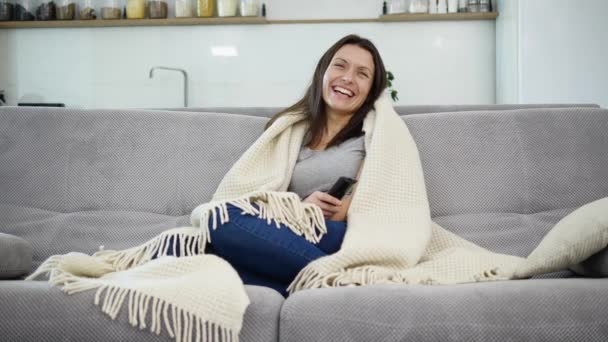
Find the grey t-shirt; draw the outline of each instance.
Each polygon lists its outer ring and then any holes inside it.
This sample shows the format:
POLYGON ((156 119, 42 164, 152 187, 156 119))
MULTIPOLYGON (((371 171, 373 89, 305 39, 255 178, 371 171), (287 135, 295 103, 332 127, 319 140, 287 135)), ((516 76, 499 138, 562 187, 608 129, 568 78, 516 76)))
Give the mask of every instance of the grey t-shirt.
POLYGON ((343 176, 352 178, 356 178, 360 165, 366 154, 364 143, 364 135, 348 139, 342 143, 320 151, 316 151, 304 146, 305 142, 301 149, 294 168, 288 191, 297 193, 302 200, 315 191, 327 192, 338 179, 343 176))

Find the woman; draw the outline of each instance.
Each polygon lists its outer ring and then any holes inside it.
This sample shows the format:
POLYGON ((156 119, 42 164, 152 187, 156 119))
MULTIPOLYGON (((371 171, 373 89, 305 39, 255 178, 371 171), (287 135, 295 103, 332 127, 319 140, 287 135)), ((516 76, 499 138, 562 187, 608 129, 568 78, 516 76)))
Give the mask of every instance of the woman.
POLYGON ((286 288, 302 268, 314 260, 339 250, 346 231, 346 219, 352 196, 352 192, 341 199, 333 197, 326 192, 340 176, 358 178, 365 155, 364 138, 362 127, 365 116, 373 107, 374 102, 386 88, 386 74, 383 62, 375 46, 368 40, 355 35, 349 35, 336 42, 322 57, 317 65, 312 82, 303 98, 295 104, 274 116, 266 125, 267 130, 279 117, 293 113, 305 113, 310 126, 295 165, 288 191, 297 193, 303 201, 317 205, 323 212, 327 232, 318 244, 312 244, 303 237, 297 235, 283 225, 279 229, 256 216, 245 214, 237 207, 228 204, 229 221, 210 231, 211 241, 205 252, 217 255, 228 261, 237 271, 245 284, 265 286, 274 288, 286 297, 286 288))

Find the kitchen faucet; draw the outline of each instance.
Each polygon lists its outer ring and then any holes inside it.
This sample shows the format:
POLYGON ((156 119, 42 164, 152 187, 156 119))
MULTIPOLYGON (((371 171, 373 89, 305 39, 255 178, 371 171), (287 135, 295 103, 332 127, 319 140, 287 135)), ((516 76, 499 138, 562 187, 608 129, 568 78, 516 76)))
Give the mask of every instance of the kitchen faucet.
POLYGON ((155 66, 150 69, 149 76, 150 79, 153 78, 155 68, 156 69, 174 71, 180 72, 183 74, 184 78, 184 107, 188 107, 188 78, 187 73, 185 70, 177 68, 166 67, 162 66, 155 66))

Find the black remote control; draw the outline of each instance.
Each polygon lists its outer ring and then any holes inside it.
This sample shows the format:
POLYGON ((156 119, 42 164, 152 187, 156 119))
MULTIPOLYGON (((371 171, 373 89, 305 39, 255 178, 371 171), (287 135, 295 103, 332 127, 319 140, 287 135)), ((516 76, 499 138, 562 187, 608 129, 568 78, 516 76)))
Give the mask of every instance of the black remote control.
POLYGON ((328 194, 336 198, 341 199, 350 189, 356 182, 357 184, 357 180, 347 177, 340 177, 334 184, 329 191, 328 194))

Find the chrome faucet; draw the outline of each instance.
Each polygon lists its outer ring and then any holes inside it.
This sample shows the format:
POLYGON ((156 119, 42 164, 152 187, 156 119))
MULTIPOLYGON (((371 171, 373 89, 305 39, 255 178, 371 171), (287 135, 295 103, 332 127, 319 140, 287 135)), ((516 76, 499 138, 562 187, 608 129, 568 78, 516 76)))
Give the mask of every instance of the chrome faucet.
POLYGON ((184 78, 184 107, 188 107, 188 76, 186 71, 182 69, 160 66, 155 66, 150 69, 149 76, 150 79, 153 78, 155 68, 156 69, 174 71, 180 72, 183 74, 184 78))

